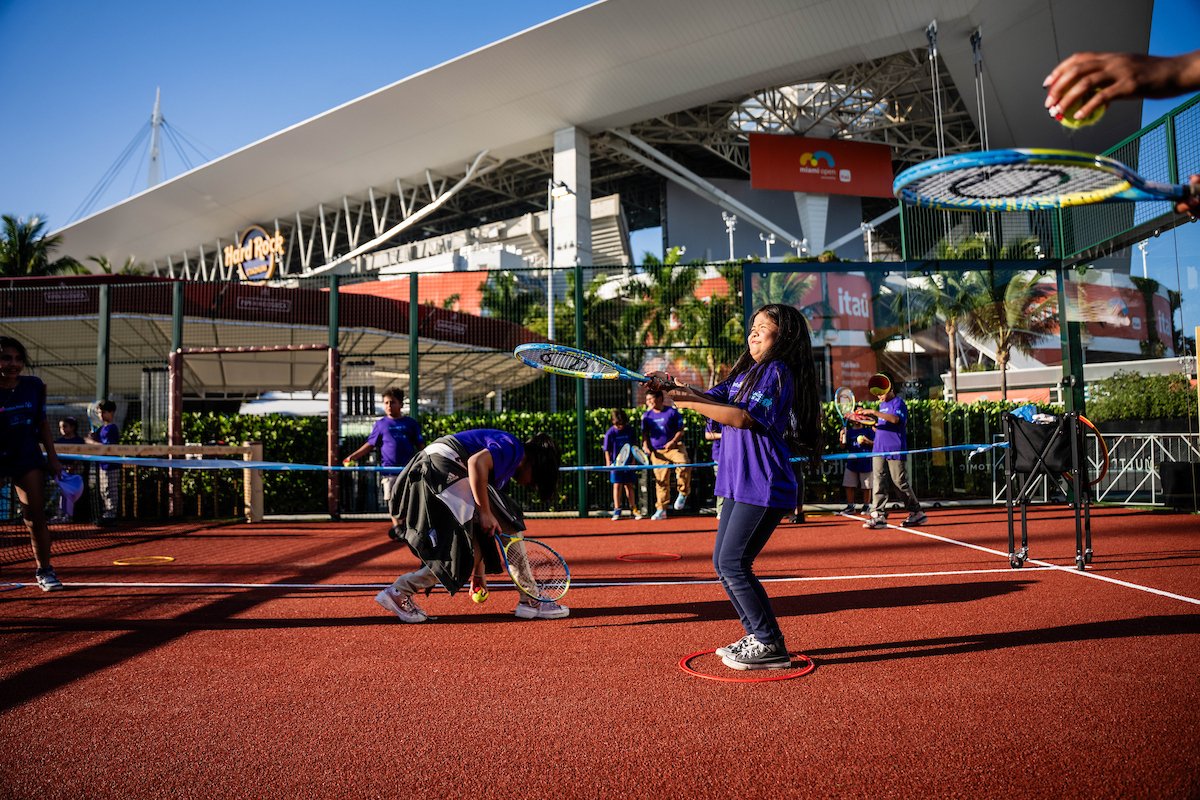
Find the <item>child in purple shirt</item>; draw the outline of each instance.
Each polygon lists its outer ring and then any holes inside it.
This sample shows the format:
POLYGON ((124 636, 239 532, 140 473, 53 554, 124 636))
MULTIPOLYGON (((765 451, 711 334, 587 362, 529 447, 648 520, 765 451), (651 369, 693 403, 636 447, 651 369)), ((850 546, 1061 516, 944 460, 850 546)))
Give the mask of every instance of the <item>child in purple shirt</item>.
MULTIPOLYGON (((392 386, 383 392, 382 398, 385 416, 376 421, 365 444, 348 456, 343 463, 347 466, 363 458, 376 448, 380 449, 380 464, 384 467, 405 467, 423 443, 418 423, 411 417, 403 414, 404 393, 399 389, 392 386)), ((382 473, 381 479, 385 503, 389 504, 401 473, 397 472, 382 473)), ((393 516, 392 525, 398 525, 398 520, 393 516)))
POLYGON ((45 517, 45 470, 57 479, 63 469, 55 450, 45 408, 46 394, 45 385, 37 377, 21 375, 27 360, 27 351, 18 340, 0 335, 0 479, 9 479, 14 485, 25 525, 29 532, 36 562, 36 582, 43 591, 56 591, 64 588, 51 567, 51 540, 45 517))
MULTIPOLYGON (((487 598, 483 547, 494 548, 494 534, 515 534, 511 527, 505 529, 502 512, 493 507, 490 487, 500 491, 511 480, 522 486, 534 486, 543 500, 552 500, 556 494, 561 458, 558 446, 548 434, 538 433, 523 443, 511 433, 495 429, 472 429, 436 439, 413 458, 390 502, 390 515, 405 522, 393 530, 393 538, 403 538, 413 547, 413 540, 395 534, 416 519, 423 520, 410 532, 422 539, 455 537, 455 530, 429 528, 428 522, 437 515, 424 509, 431 504, 450 505, 464 514, 458 519, 468 519, 458 530, 464 551, 474 559, 473 572, 469 579, 471 594, 487 598)), ((419 570, 402 575, 377 595, 375 601, 406 623, 422 623, 431 618, 411 599, 417 591, 430 591, 439 581, 428 560, 419 570)), ((521 619, 555 619, 569 616, 569 608, 557 603, 540 601, 522 594, 514 615, 521 619)))
POLYGON ((682 440, 685 430, 685 420, 678 409, 665 406, 663 393, 651 387, 645 393, 646 410, 641 418, 643 442, 652 464, 668 464, 668 468, 653 470, 656 487, 656 501, 657 509, 651 517, 652 521, 665 519, 670 498, 670 464, 676 464, 675 471, 678 494, 672 506, 678 512, 685 508, 690 491, 691 467, 685 466, 689 461, 688 451, 682 440))
POLYGON ((884 373, 880 373, 869 379, 868 388, 881 401, 878 409, 861 409, 859 413, 875 417, 877 421, 873 446, 873 465, 871 519, 862 526, 868 529, 887 528, 887 503, 889 495, 889 485, 893 485, 904 499, 905 506, 909 514, 905 521, 905 526, 920 525, 927 521, 927 517, 909 483, 906 468, 906 456, 896 453, 908 449, 906 435, 907 407, 903 400, 894 394, 891 377, 884 373))
MULTIPOLYGON (((795 454, 812 460, 819 456, 823 445, 818 390, 808 323, 798 310, 790 305, 769 304, 755 313, 746 348, 724 381, 702 395, 687 386, 670 389, 671 398, 681 407, 691 408, 721 424, 721 442, 715 492, 724 498, 714 550, 714 567, 748 635, 716 651, 725 665, 737 670, 788 669, 791 661, 767 594, 752 570, 753 562, 781 521, 797 504, 797 483, 789 459, 795 454)), ((665 372, 651 373, 651 386, 671 380, 665 372)))
MULTIPOLYGON (((633 448, 637 445, 638 439, 637 433, 629 423, 627 414, 621 409, 613 409, 611 413, 612 426, 606 431, 603 441, 603 448, 606 465, 613 465, 620 451, 625 447, 633 448)), ((635 520, 642 520, 642 515, 637 508, 635 488, 637 473, 631 470, 610 471, 613 496, 613 510, 611 519, 615 521, 621 518, 621 496, 623 491, 627 496, 631 514, 635 520)))

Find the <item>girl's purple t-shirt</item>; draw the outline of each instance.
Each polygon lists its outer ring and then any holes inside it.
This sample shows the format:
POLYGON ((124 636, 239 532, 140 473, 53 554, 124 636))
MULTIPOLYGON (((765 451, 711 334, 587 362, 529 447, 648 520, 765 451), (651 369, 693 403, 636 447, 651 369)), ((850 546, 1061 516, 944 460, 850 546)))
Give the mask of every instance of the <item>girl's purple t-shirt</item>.
MULTIPOLYGON (((878 454, 907 450, 906 429, 907 409, 903 399, 897 396, 890 400, 881 402, 878 411, 899 417, 899 423, 890 423, 879 417, 875 429, 875 435, 873 447, 873 453, 878 454)), ((902 455, 884 455, 884 459, 899 460, 906 457, 902 455)))
POLYGON ((498 489, 502 489, 513 476, 524 455, 524 448, 520 441, 510 433, 495 429, 474 429, 453 434, 453 436, 468 452, 469 457, 485 449, 491 451, 493 461, 492 484, 498 489))
POLYGON ((46 391, 43 382, 35 376, 18 376, 18 382, 11 391, 0 390, 0 463, 8 474, 19 474, 10 471, 17 469, 23 472, 43 464, 44 460, 39 444, 39 426, 46 417, 45 399, 46 391))
POLYGON ((632 425, 627 424, 623 428, 611 427, 606 431, 603 441, 603 449, 614 459, 625 444, 629 444, 631 447, 638 443, 637 433, 632 425))
POLYGON ((418 423, 410 416, 395 418, 385 415, 375 423, 367 441, 381 450, 381 466, 400 467, 407 465, 421 441, 418 423))
POLYGON ((789 369, 780 362, 770 362, 764 365, 758 365, 731 382, 721 383, 704 394, 716 400, 743 408, 757 423, 748 429, 722 425, 715 493, 738 502, 763 507, 794 509, 796 504, 797 484, 790 460, 791 452, 783 437, 792 411, 793 397, 793 380, 789 369), (739 402, 734 399, 745 381, 750 381, 753 390, 739 402))

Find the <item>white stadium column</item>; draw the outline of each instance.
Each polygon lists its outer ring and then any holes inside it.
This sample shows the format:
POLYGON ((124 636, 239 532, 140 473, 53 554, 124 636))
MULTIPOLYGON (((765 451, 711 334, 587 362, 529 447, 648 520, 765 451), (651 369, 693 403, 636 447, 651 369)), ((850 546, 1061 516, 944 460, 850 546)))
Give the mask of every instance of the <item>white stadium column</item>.
POLYGON ((553 265, 559 267, 573 266, 577 261, 585 267, 592 265, 590 146, 588 134, 579 128, 568 128, 554 133, 554 182, 564 184, 571 193, 561 192, 555 195, 553 227, 556 252, 552 256, 553 265))
POLYGON ((820 255, 826 248, 826 225, 828 216, 829 194, 822 194, 795 192, 795 199, 803 235, 807 240, 808 254, 814 256, 820 255))

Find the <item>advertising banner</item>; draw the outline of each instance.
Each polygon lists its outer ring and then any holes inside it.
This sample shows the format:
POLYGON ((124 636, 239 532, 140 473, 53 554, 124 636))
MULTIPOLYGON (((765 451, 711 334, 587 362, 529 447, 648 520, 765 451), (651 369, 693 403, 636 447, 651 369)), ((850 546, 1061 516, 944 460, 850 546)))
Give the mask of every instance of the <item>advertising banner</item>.
POLYGON ((751 165, 751 187, 757 189, 892 198, 893 176, 891 148, 886 145, 843 140, 819 139, 780 135, 751 133, 749 137, 751 165))

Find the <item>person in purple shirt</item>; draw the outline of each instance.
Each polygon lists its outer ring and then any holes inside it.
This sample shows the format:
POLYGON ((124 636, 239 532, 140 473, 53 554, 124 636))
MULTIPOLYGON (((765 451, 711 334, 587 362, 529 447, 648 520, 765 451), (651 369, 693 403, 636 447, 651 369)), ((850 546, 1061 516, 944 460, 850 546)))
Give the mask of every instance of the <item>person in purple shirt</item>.
MULTIPOLYGON (((637 433, 629 423, 627 414, 621 409, 613 409, 611 413, 612 426, 606 431, 603 440, 603 448, 606 466, 613 465, 620 451, 627 446, 631 449, 637 445, 638 441, 637 433)), ((644 517, 637 508, 635 485, 637 478, 636 470, 615 470, 609 473, 613 496, 613 510, 611 519, 616 521, 621 519, 621 495, 623 491, 627 496, 631 514, 635 520, 640 520, 644 517)))
MULTIPOLYGON (((721 438, 721 424, 710 418, 705 426, 704 436, 705 440, 711 442, 711 456, 713 461, 719 463, 719 457, 721 438)), ((717 515, 720 516, 724 498, 718 494, 716 497, 716 507, 717 515)), ((719 469, 719 467, 714 467, 714 479, 719 469)))
POLYGON ((38 377, 20 375, 27 361, 27 350, 17 339, 0 335, 0 480, 7 479, 13 483, 21 508, 23 521, 30 534, 36 565, 36 582, 43 591, 56 591, 64 588, 51 566, 51 540, 45 517, 45 477, 47 469, 56 478, 64 469, 57 456, 46 414, 46 387, 38 377))
MULTIPOLYGON (((738 670, 790 668, 790 657, 767 595, 753 571, 753 562, 781 521, 796 505, 798 488, 790 460, 794 453, 814 463, 822 451, 823 441, 817 380, 808 323, 796 307, 774 303, 760 308, 754 315, 747 348, 724 381, 703 394, 685 386, 669 390, 676 405, 695 410, 722 425, 715 494, 724 497, 714 549, 713 566, 738 615, 747 636, 716 651, 725 665, 738 670)), ((671 380, 665 372, 650 373, 652 387, 671 380)))
MULTIPOLYGON (((473 557, 473 568, 469 577, 471 595, 481 590, 486 599, 485 560, 484 548, 495 548, 494 534, 516 533, 504 510, 493 507, 493 500, 512 502, 510 498, 493 496, 491 489, 502 490, 511 479, 521 486, 534 486, 544 501, 551 501, 556 496, 561 458, 558 446, 548 434, 538 432, 523 443, 511 433, 495 429, 473 429, 438 438, 413 457, 389 503, 392 517, 402 520, 392 534, 419 521, 411 533, 419 540, 433 540, 436 531, 430 526, 437 517, 445 521, 453 513, 466 531, 461 543, 473 557), (441 505, 440 510, 428 511, 430 505, 441 505)), ((439 581, 434 568, 444 573, 454 565, 428 561, 418 570, 402 575, 377 595, 375 601, 406 623, 422 623, 431 618, 411 599, 419 591, 429 592, 439 581)), ((541 602, 522 594, 514 614, 521 619, 555 619, 569 616, 569 608, 554 602, 541 602)), ((443 527, 437 533, 443 540, 454 538, 454 531, 443 527)), ((414 546, 412 538, 393 535, 414 546)), ((452 593, 462 586, 447 586, 452 593)), ((500 564, 498 550, 495 555, 496 564, 500 564)))
POLYGON ((881 401, 878 409, 862 408, 859 413, 876 417, 873 460, 871 519, 862 526, 868 529, 887 528, 887 503, 889 496, 889 486, 893 486, 904 499, 905 507, 909 513, 903 525, 909 526, 923 524, 928 519, 909 483, 906 468, 906 456, 895 453, 908 449, 906 433, 907 407, 903 400, 894 394, 891 377, 883 372, 870 378, 867 389, 881 401))
MULTIPOLYGON (((685 432, 685 421, 678 409, 665 406, 663 393, 651 387, 645 392, 646 409, 641 418, 643 444, 652 464, 684 465, 689 462, 688 450, 682 440, 685 432)), ((655 520, 665 519, 670 498, 670 468, 653 470, 656 487, 656 510, 650 519, 655 520)), ((678 494, 673 505, 674 510, 681 511, 685 508, 690 491, 691 468, 686 466, 676 466, 675 471, 678 494)))
MULTIPOLYGON (((103 506, 102 516, 98 523, 104 525, 110 525, 116 522, 117 511, 119 502, 120 466, 101 461, 98 465, 99 490, 103 506)), ((100 402, 98 407, 102 423, 100 427, 87 436, 87 441, 100 444, 119 444, 120 430, 114 422, 116 403, 110 399, 100 402)))
MULTIPOLYGON (((78 434, 78 420, 72 416, 68 416, 59 420, 60 437, 55 440, 55 444, 84 444, 86 440, 78 434)), ((66 492, 59 492, 59 505, 60 513, 49 520, 49 524, 65 524, 71 522, 73 518, 75 503, 66 492)), ((71 468, 67 467, 67 472, 75 472, 71 468)))
MULTIPOLYGON (((403 413, 404 393, 396 387, 390 387, 383 392, 382 397, 385 415, 376 422, 367 438, 366 443, 349 455, 343 463, 347 466, 365 457, 377 447, 380 451, 380 465, 384 467, 405 467, 423 443, 418 423, 415 419, 403 413)), ((401 472, 386 472, 381 475, 384 500, 389 505, 401 472)), ((392 517, 392 526, 398 525, 398 519, 392 517)))

